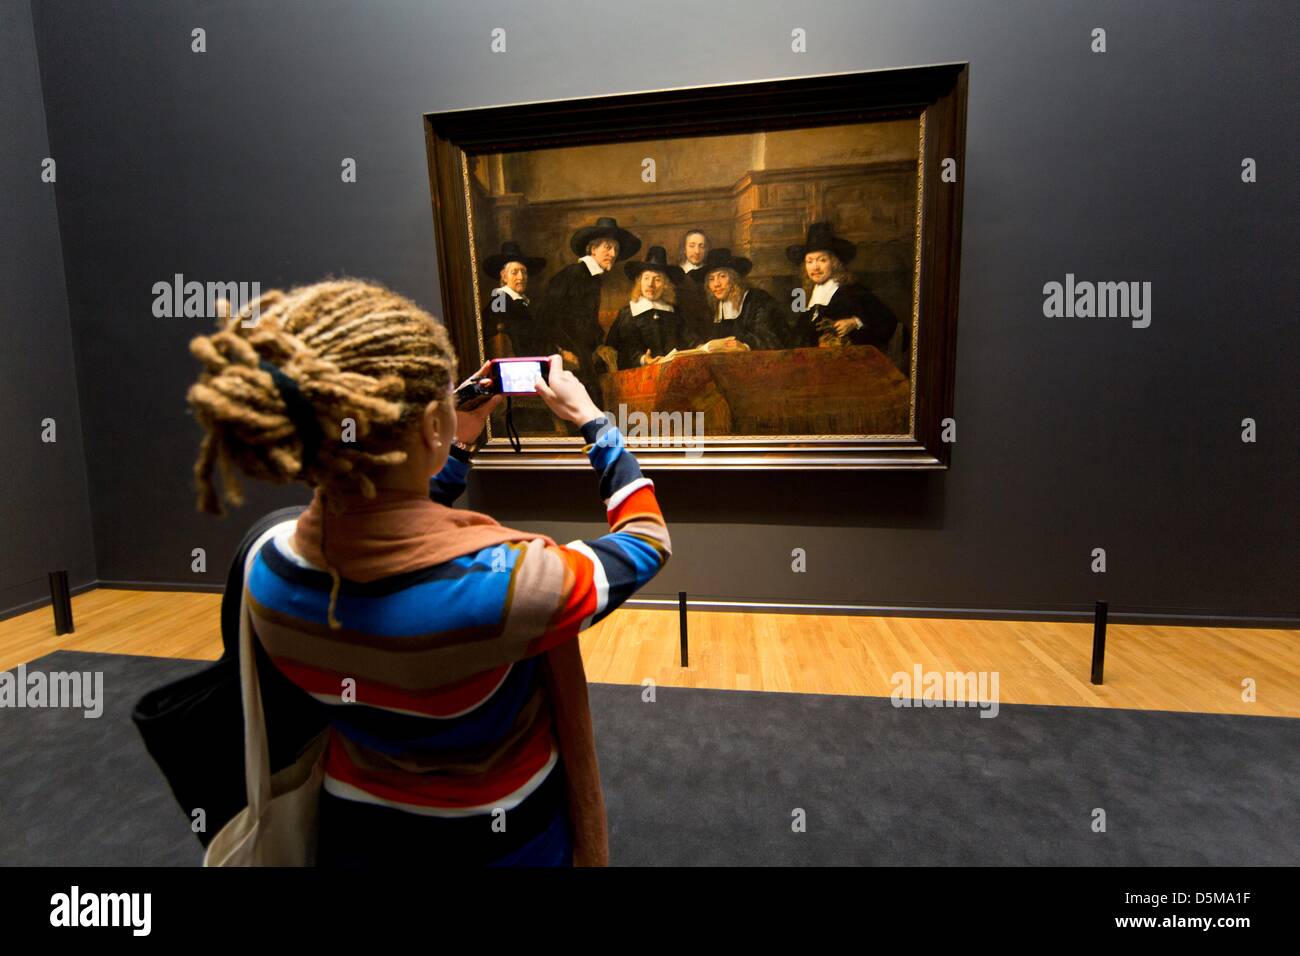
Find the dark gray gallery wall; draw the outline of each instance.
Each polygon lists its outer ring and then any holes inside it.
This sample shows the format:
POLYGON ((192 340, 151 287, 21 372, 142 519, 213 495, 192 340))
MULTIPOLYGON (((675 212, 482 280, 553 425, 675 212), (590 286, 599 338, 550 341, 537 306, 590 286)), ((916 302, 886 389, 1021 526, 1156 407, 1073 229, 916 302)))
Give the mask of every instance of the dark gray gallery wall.
MULTIPOLYGON (((189 475, 198 436, 183 399, 196 368, 185 350, 197 320, 153 318, 151 285, 179 273, 197 280, 261 281, 264 289, 343 273, 379 279, 437 312, 441 308, 420 115, 430 110, 962 60, 971 62, 953 466, 947 473, 652 472, 673 536, 674 558, 643 596, 734 600, 1035 610, 1092 602, 1259 617, 1297 615, 1298 440, 1296 241, 1298 8, 1294 2, 1215 2, 789 2, 617 4, 506 2, 120 2, 35 0, 33 7, 52 153, 59 158, 58 200, 86 436, 99 577, 116 581, 216 583, 242 528, 255 514, 304 497, 302 490, 255 488, 245 509, 220 522, 194 512, 189 475), (1116 319, 1045 319, 1042 286, 1070 273, 1082 279, 1151 281, 1153 317, 1145 330, 1116 319), (507 53, 489 52, 490 30, 507 28, 507 53), (209 552, 207 575, 190 572, 193 547, 209 552), (340 182, 342 158, 358 160, 359 182, 340 182), (1106 28, 1108 53, 1090 52, 1092 28, 1106 28), (1259 183, 1240 181, 1245 156, 1258 160, 1259 183), (808 53, 791 53, 792 28, 807 30, 808 53), (1239 440, 1244 417, 1258 421, 1258 443, 1239 440), (1107 549, 1107 574, 1089 570, 1094 547, 1107 549), (652 23, 653 52, 627 49, 652 23), (791 549, 806 549, 807 573, 791 572, 791 549), (193 28, 206 29, 207 53, 190 52, 193 28)), ((565 540, 600 532, 603 515, 591 474, 479 473, 468 496, 470 506, 565 540)))
POLYGON ((0 347, 0 479, 0 614, 36 605, 48 594, 47 571, 66 570, 73 589, 95 580, 89 497, 54 185, 42 181, 42 161, 50 155, 29 0, 0 0, 0 227, 0 325, 5 339, 0 347), (43 420, 54 419, 54 442, 42 441, 43 420))

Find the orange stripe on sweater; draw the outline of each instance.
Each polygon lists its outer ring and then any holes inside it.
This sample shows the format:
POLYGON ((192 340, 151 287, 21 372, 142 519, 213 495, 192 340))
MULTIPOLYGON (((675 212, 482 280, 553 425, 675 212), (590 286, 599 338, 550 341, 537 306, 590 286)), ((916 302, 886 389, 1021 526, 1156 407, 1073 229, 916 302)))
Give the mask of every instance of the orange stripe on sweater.
POLYGON ((616 507, 607 511, 607 518, 612 529, 630 519, 643 516, 658 520, 659 523, 663 523, 663 518, 652 486, 643 486, 635 491, 616 507))
POLYGON ((564 563, 565 591, 561 602, 543 633, 528 644, 528 656, 540 654, 577 636, 585 619, 596 612, 597 598, 594 583, 594 568, 590 559, 580 551, 563 546, 547 548, 548 557, 558 556, 564 563))
POLYGON ((417 773, 397 770, 382 771, 358 767, 349 759, 343 746, 334 736, 337 732, 332 729, 325 761, 325 772, 330 776, 384 800, 424 807, 462 808, 491 804, 515 792, 540 771, 550 759, 555 742, 550 714, 545 711, 525 740, 510 752, 500 755, 500 765, 486 773, 469 777, 451 777, 434 773, 417 773))

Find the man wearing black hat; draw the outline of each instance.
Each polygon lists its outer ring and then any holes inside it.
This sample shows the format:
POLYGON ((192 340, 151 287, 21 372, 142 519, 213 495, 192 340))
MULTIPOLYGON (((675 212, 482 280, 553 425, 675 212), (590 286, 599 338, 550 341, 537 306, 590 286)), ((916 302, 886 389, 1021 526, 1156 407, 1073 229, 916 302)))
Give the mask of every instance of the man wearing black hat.
POLYGON ((570 247, 579 260, 556 273, 548 284, 543 306, 543 315, 554 330, 561 348, 571 353, 578 361, 574 372, 599 407, 601 401, 598 375, 608 370, 606 362, 595 353, 605 337, 598 318, 601 293, 601 280, 617 260, 631 256, 640 250, 641 240, 625 229, 621 229, 613 217, 599 217, 594 225, 578 229, 571 238, 570 247))
MULTIPOLYGON (((507 241, 502 244, 500 252, 484 258, 481 266, 484 273, 499 284, 487 296, 482 311, 482 327, 485 344, 491 358, 534 356, 548 356, 557 352, 558 339, 544 316, 532 314, 530 298, 525 294, 530 277, 541 272, 546 264, 545 258, 529 256, 515 242, 507 241)), ((521 402, 512 412, 514 427, 521 433, 554 433, 555 417, 548 409, 532 402, 521 402)))
POLYGON ((858 252, 853 243, 836 236, 828 222, 814 222, 808 227, 806 244, 787 246, 787 257, 802 268, 807 309, 795 318, 794 336, 798 344, 807 347, 841 344, 873 345, 887 355, 890 341, 898 324, 895 314, 865 286, 855 281, 846 267, 858 252))
POLYGON ((624 271, 633 284, 628 304, 623 307, 609 330, 605 344, 616 351, 619 369, 636 368, 652 358, 664 355, 675 349, 689 347, 682 330, 682 320, 675 308, 678 288, 685 276, 679 267, 667 265, 666 250, 660 246, 651 246, 644 261, 632 261, 625 264, 624 271))
POLYGON ((493 358, 512 356, 540 356, 554 354, 558 344, 555 334, 543 316, 533 317, 530 300, 525 294, 530 277, 544 270, 546 259, 526 255, 516 242, 508 241, 502 244, 500 252, 486 257, 482 264, 482 271, 499 284, 489 294, 482 310, 482 327, 486 342, 501 344, 489 347, 493 358))
POLYGON ((708 340, 733 336, 755 350, 787 348, 790 319, 773 297, 761 289, 749 287, 744 278, 752 268, 752 260, 732 255, 730 249, 720 248, 709 251, 701 268, 691 273, 691 279, 704 288, 709 306, 708 340))

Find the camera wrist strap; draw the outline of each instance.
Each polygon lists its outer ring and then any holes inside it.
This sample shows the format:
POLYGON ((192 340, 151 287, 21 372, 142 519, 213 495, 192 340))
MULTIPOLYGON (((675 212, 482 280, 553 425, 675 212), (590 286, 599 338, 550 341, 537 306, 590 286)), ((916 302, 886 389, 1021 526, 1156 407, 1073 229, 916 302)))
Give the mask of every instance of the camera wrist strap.
POLYGON ((514 452, 518 453, 522 450, 520 437, 513 422, 512 411, 512 396, 507 395, 505 416, 506 432, 514 452))

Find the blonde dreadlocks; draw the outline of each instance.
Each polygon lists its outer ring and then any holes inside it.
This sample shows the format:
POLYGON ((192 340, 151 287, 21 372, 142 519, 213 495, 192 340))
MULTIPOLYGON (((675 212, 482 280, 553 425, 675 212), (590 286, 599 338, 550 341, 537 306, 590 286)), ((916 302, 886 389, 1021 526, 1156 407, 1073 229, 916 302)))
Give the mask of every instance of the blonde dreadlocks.
MULTIPOLYGON (((200 511, 222 513, 213 480, 214 467, 220 468, 226 500, 237 507, 244 501, 237 473, 279 484, 297 480, 321 489, 325 503, 335 510, 341 507, 339 495, 358 492, 374 498, 373 471, 405 461, 401 441, 430 401, 444 399, 456 375, 456 361, 445 327, 409 300, 379 285, 357 280, 336 280, 284 291, 272 290, 232 315, 223 307, 216 334, 193 338, 189 349, 204 368, 186 397, 205 433, 194 470, 200 511), (316 453, 304 463, 309 442, 290 417, 290 410, 263 362, 268 362, 294 382, 319 424, 322 437, 316 453), (355 422, 355 442, 341 440, 346 419, 355 422), (260 318, 248 328, 243 323, 254 315, 260 318)), ((331 619, 339 582, 332 568, 335 586, 331 598, 331 619)))

